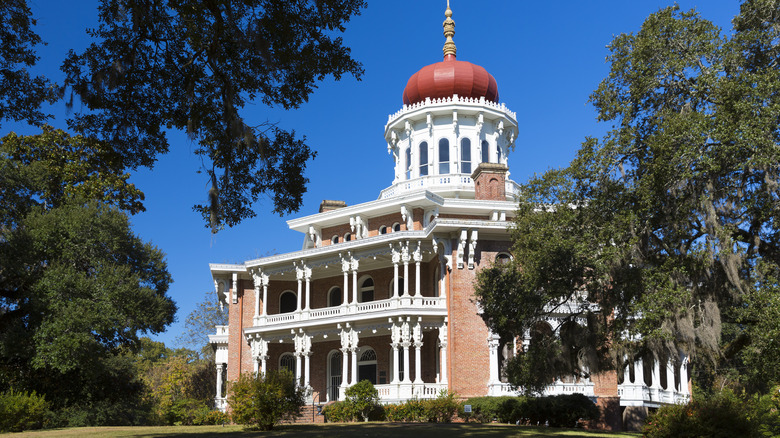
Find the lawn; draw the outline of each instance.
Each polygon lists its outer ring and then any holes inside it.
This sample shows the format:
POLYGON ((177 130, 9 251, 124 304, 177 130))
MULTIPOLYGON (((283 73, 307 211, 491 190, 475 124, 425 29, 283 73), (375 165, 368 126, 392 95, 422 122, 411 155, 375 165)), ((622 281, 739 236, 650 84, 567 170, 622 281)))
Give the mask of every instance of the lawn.
POLYGON ((363 424, 350 423, 344 424, 300 425, 283 425, 270 432, 246 431, 240 426, 182 426, 160 427, 116 427, 72 428, 10 434, 9 437, 31 437, 35 438, 54 437, 94 438, 103 437, 173 437, 281 437, 324 437, 331 438, 400 437, 407 438, 411 436, 442 438, 473 437, 481 438, 518 437, 528 438, 537 437, 640 437, 638 433, 615 433, 583 430, 517 426, 498 424, 441 424, 419 423, 371 423, 363 424))

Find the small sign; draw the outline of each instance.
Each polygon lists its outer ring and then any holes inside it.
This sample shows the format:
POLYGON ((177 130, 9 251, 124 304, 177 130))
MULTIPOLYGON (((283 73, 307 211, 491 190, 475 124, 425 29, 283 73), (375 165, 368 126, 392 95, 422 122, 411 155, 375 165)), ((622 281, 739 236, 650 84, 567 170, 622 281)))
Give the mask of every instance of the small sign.
POLYGON ((472 411, 472 406, 467 404, 468 405, 464 405, 464 412, 467 413, 471 413, 472 411))

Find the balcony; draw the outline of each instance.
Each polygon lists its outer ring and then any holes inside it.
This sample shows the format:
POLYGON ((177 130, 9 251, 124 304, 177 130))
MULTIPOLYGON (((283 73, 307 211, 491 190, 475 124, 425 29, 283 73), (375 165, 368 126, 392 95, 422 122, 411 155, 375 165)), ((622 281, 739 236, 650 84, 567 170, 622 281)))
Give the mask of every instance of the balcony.
POLYGON ((411 312, 423 315, 446 315, 446 301, 444 297, 403 296, 401 297, 347 305, 298 311, 287 313, 254 317, 254 324, 256 328, 267 329, 283 329, 310 326, 325 323, 338 323, 344 321, 357 321, 367 319, 382 318, 407 315, 411 312))

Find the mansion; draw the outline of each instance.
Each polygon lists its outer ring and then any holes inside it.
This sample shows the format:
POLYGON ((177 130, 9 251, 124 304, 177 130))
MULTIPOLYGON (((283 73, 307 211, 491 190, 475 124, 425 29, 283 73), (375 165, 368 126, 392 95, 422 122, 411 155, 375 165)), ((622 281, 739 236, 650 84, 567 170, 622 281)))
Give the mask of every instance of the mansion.
MULTIPOLYGON (((310 391, 310 405, 343 399, 347 387, 365 379, 374 383, 383 402, 398 402, 413 398, 434 398, 443 390, 453 391, 460 398, 517 394, 502 375, 503 361, 521 353, 529 341, 528 334, 506 344, 484 324, 474 294, 475 278, 482 268, 510 260, 510 227, 517 205, 519 186, 510 179, 508 158, 520 133, 516 114, 499 102, 498 83, 483 67, 456 59, 452 11, 446 7, 444 60, 422 68, 410 78, 403 93, 403 108, 390 116, 383 132, 395 168, 393 183, 379 193, 378 199, 350 206, 341 201, 323 200, 318 213, 288 221, 289 228, 301 232, 303 250, 245 261, 241 264, 210 264, 218 298, 229 307, 229 326, 218 326, 210 341, 217 351, 217 406, 225 410, 226 381, 235 381, 243 373, 288 368, 310 391)), ((557 380, 547 387, 545 395, 583 393, 604 409, 604 425, 616 429, 632 427, 652 409, 662 404, 688 401, 690 389, 686 357, 673 363, 639 362, 622 371, 557 380)), ((560 325, 552 314, 549 329, 556 333, 560 325)))

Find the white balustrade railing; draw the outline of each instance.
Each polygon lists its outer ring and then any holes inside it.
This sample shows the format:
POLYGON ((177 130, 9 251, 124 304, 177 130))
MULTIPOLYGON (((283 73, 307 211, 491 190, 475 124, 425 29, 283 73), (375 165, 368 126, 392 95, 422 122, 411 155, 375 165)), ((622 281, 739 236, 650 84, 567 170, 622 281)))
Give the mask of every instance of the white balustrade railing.
MULTIPOLYGON (((298 321, 313 321, 347 315, 367 315, 374 316, 378 313, 399 309, 410 310, 422 310, 431 309, 446 310, 446 301, 440 297, 416 297, 411 296, 387 299, 361 303, 354 305, 349 304, 325 308, 298 311, 287 313, 270 315, 255 318, 255 325, 260 326, 275 325, 298 321)), ((223 327, 227 330, 227 326, 218 326, 223 327)))
POLYGON ((217 325, 216 327, 215 325, 216 331, 216 336, 224 336, 229 335, 229 326, 225 325, 217 325))
POLYGON ((447 389, 447 384, 437 383, 422 383, 418 384, 408 383, 401 383, 399 384, 385 384, 375 385, 381 402, 388 403, 408 400, 413 398, 422 399, 427 399, 436 398, 442 391, 447 389))

